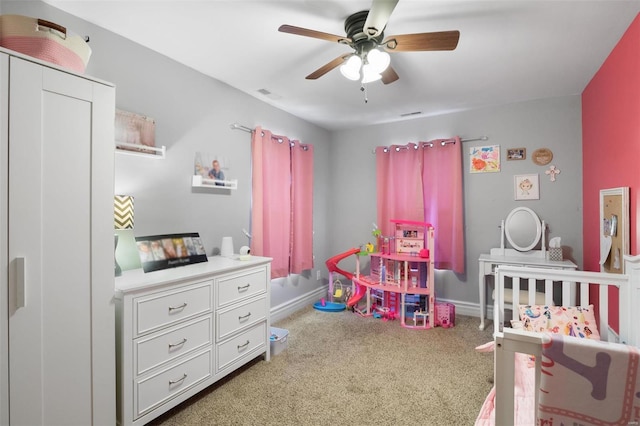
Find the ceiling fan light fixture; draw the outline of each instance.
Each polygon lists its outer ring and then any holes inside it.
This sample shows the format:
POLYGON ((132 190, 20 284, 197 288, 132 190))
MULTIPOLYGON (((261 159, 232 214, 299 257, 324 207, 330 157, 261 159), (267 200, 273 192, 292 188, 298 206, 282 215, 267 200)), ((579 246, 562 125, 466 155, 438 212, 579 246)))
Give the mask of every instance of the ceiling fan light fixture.
POLYGON ((370 64, 365 64, 363 67, 363 72, 362 83, 368 83, 376 81, 381 79, 382 77, 380 73, 376 72, 370 64))
POLYGON ((386 70, 390 63, 390 55, 386 52, 382 51, 378 49, 373 49, 368 52, 367 56, 367 60, 368 64, 372 67, 375 72, 379 74, 386 70))
POLYGON ((355 81, 360 79, 360 69, 362 65, 362 61, 360 57, 356 55, 352 55, 344 64, 340 66, 340 70, 343 76, 351 80, 355 81))

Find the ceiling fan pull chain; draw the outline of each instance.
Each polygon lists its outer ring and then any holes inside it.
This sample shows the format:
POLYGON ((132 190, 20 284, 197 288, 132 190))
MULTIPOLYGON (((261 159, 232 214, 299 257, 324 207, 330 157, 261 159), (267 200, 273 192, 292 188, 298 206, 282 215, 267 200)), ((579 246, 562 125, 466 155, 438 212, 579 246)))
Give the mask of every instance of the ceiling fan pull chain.
POLYGON ((367 92, 366 83, 362 83, 360 90, 363 92, 364 96, 364 102, 365 104, 368 103, 368 97, 367 92))

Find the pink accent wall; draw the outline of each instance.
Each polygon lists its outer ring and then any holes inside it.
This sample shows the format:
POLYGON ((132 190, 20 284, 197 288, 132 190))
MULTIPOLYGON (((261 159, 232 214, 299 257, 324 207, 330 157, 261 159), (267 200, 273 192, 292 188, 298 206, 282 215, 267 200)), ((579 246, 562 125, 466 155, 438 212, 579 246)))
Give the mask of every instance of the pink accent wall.
MULTIPOLYGON (((628 186, 630 190, 630 254, 638 254, 638 223, 637 218, 640 183, 640 13, 632 23, 585 89, 582 96, 583 162, 583 270, 599 271, 599 190, 604 189, 628 186)), ((609 312, 618 313, 617 289, 610 293, 609 312)), ((610 324, 615 330, 619 330, 617 315, 610 315, 610 324)), ((594 290, 590 297, 597 297, 594 290)))

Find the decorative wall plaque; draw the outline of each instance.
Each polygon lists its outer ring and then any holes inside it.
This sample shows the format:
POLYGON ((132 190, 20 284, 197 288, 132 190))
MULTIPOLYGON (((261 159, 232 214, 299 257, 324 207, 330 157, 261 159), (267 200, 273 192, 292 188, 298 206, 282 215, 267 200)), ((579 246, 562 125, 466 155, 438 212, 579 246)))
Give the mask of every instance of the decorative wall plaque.
POLYGON ((541 148, 534 151, 532 155, 532 161, 536 164, 542 166, 549 164, 553 158, 553 154, 551 150, 547 148, 541 148))

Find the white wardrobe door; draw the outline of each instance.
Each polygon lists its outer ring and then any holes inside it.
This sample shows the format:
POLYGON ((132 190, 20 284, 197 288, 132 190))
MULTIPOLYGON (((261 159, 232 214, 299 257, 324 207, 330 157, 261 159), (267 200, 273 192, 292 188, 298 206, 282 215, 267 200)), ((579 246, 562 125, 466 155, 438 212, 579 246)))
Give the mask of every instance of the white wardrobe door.
POLYGON ((9 149, 9 243, 10 281, 24 281, 24 300, 13 285, 9 299, 9 353, 10 421, 12 425, 25 424, 88 425, 92 423, 91 342, 91 193, 91 82, 19 59, 11 58, 9 149), (22 266, 24 270, 24 280, 20 279, 22 266))

